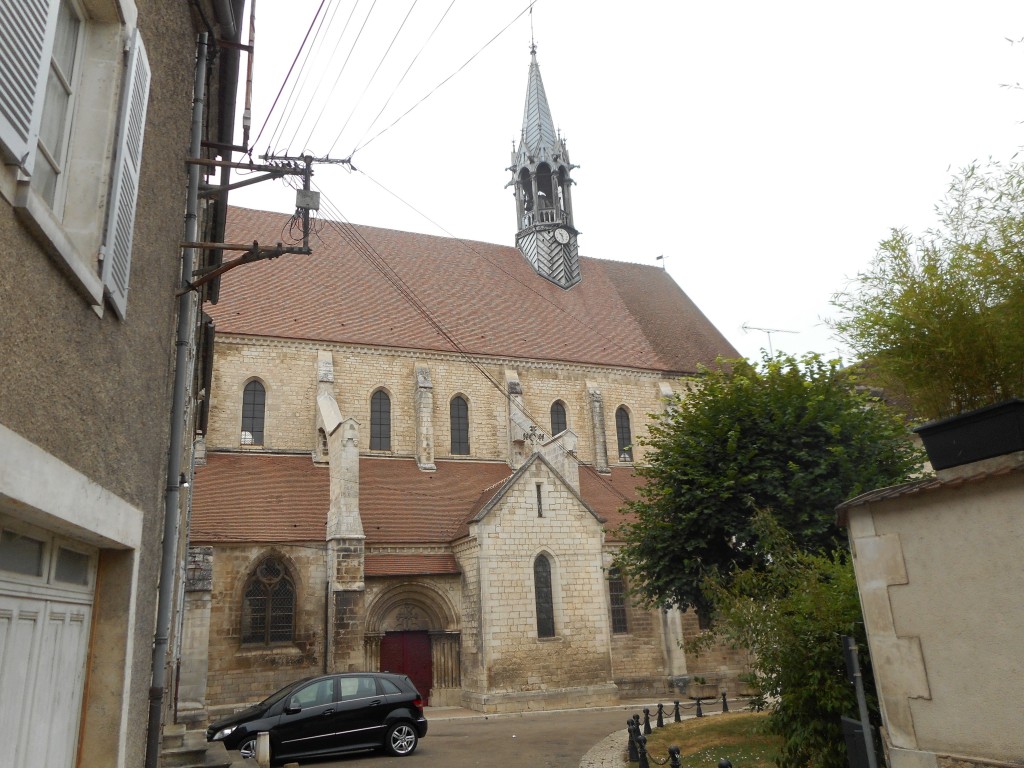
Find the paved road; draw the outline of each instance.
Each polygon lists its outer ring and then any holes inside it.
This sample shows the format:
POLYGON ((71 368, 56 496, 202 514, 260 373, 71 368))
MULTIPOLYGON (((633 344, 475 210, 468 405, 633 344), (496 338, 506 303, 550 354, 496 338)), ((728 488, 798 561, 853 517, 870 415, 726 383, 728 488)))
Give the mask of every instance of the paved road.
POLYGON ((396 758, 381 754, 355 755, 323 761, 302 763, 317 768, 477 768, 579 768, 581 758, 596 744, 613 732, 625 729, 627 720, 634 712, 642 713, 642 709, 625 707, 466 718, 446 720, 440 711, 433 718, 428 710, 429 731, 412 757, 396 758))

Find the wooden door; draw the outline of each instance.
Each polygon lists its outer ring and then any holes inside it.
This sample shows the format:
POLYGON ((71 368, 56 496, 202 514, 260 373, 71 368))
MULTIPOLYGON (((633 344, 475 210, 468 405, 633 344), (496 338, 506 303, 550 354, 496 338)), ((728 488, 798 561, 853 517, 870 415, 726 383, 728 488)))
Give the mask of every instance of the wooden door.
POLYGON ((410 678, 423 698, 425 704, 429 703, 429 697, 432 684, 432 670, 431 641, 427 631, 408 631, 406 632, 387 632, 381 641, 380 652, 380 671, 404 674, 410 678))

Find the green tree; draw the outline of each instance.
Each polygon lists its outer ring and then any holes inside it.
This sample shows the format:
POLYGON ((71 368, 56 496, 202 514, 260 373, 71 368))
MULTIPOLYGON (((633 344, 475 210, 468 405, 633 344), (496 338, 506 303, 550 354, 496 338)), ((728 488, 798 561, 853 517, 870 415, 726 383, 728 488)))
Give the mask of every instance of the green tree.
MULTIPOLYGON (((781 768, 846 768, 847 758, 840 717, 858 718, 857 694, 847 678, 841 636, 852 635, 863 650, 866 642, 854 572, 847 553, 818 554, 802 551, 768 511, 757 511, 753 523, 769 556, 763 568, 751 568, 734 571, 727 584, 712 578, 705 583, 705 589, 715 609, 715 633, 702 635, 688 650, 697 652, 714 642, 725 641, 752 651, 754 682, 764 696, 771 698, 769 728, 784 739, 779 761, 781 768)), ((860 654, 871 721, 877 726, 880 721, 868 655, 860 654)))
POLYGON ((701 588, 708 572, 728 573, 734 568, 747 568, 764 560, 752 519, 755 508, 770 508, 801 549, 830 552, 845 536, 834 522, 834 509, 842 501, 861 492, 903 480, 921 463, 919 454, 909 443, 902 420, 855 385, 847 372, 813 354, 800 360, 785 355, 765 356, 759 366, 745 360, 703 371, 703 377, 654 419, 646 443, 651 449, 637 473, 646 479, 638 500, 630 505, 632 521, 623 527, 624 544, 616 559, 635 594, 649 604, 669 604, 684 608, 694 607, 705 618, 711 607, 701 588))
POLYGON ((859 274, 847 290, 834 295, 832 303, 843 315, 829 324, 869 367, 883 387, 905 396, 918 416, 934 419, 1024 395, 1024 237, 1024 165, 1018 162, 1003 166, 993 163, 982 169, 971 166, 953 178, 946 198, 935 207, 939 223, 919 238, 896 228, 880 244, 869 269, 859 274))

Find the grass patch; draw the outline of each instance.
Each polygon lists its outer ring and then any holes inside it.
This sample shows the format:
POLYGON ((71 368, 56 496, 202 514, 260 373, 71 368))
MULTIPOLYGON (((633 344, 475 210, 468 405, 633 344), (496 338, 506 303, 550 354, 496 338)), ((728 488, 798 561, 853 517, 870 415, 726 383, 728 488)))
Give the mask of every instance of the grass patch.
POLYGON ((667 759, 670 745, 679 746, 681 763, 685 768, 715 768, 721 758, 728 758, 734 766, 745 768, 774 768, 782 742, 781 738, 767 731, 767 715, 763 713, 728 713, 666 724, 664 728, 655 728, 647 738, 648 758, 667 759))

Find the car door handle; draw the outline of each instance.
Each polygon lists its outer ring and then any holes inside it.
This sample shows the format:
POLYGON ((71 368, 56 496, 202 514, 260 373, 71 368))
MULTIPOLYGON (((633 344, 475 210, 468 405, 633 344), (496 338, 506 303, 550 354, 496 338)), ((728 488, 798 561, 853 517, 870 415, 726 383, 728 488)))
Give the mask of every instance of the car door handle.
POLYGON ((370 706, 378 706, 382 704, 382 702, 380 699, 376 699, 370 702, 370 706))
POLYGON ((324 717, 330 716, 334 714, 335 710, 333 708, 327 710, 323 712, 321 716, 324 717))

